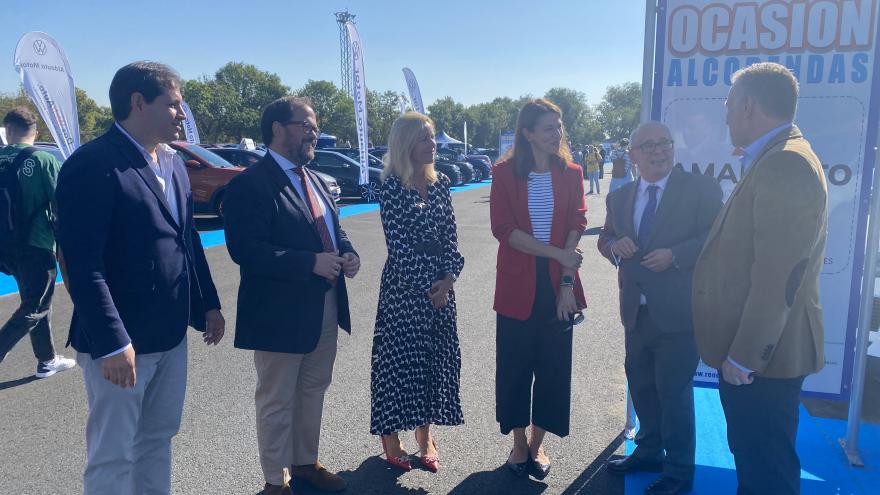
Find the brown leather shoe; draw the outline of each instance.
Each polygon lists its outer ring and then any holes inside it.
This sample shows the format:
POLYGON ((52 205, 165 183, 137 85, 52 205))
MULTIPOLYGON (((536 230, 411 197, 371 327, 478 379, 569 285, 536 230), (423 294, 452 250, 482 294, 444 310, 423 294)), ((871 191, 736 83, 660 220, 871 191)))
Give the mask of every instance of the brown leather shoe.
POLYGON ((338 492, 346 489, 347 483, 343 478, 336 474, 328 472, 319 461, 312 465, 293 466, 292 473, 292 479, 306 481, 319 490, 330 492, 338 492))

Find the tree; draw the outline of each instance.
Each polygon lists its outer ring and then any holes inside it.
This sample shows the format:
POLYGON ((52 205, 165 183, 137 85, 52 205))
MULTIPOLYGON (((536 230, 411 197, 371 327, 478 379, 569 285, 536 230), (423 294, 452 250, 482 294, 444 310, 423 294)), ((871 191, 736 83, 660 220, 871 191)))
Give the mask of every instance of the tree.
POLYGON ((103 107, 98 105, 93 99, 89 97, 85 91, 79 88, 75 88, 80 134, 80 142, 85 143, 94 139, 104 133, 114 121, 110 107, 103 107))
POLYGON ((467 109, 468 131, 469 144, 479 147, 497 147, 499 136, 502 132, 514 129, 516 116, 518 111, 516 104, 512 99, 505 97, 499 97, 490 102, 473 105, 467 109))
POLYGON ((435 130, 438 134, 441 132, 445 132, 449 134, 461 136, 461 132, 464 122, 467 117, 465 108, 463 104, 456 102, 448 96, 434 102, 426 108, 429 115, 434 122, 435 126, 435 130))
POLYGON ((259 130, 259 117, 254 118, 252 113, 248 114, 242 113, 242 102, 232 86, 205 78, 198 80, 188 80, 183 83, 182 93, 192 112, 202 141, 207 142, 218 142, 239 141, 242 136, 261 138, 259 130), (247 125, 252 126, 246 130, 247 125))
MULTIPOLYGON (((113 122, 112 114, 109 107, 101 107, 80 88, 75 88, 77 103, 78 123, 80 131, 80 142, 85 143, 104 133, 113 122)), ((13 108, 21 106, 28 108, 38 117, 37 129, 39 141, 55 142, 47 125, 33 103, 21 87, 18 94, 0 95, 0 118, 13 108)))
POLYGON ((312 107, 316 113, 318 125, 324 133, 336 136, 339 142, 349 141, 353 144, 356 143, 357 137, 353 100, 332 82, 323 80, 319 81, 309 80, 305 86, 295 92, 296 96, 307 96, 312 102, 312 107))
POLYGON ((598 106, 598 120, 608 137, 615 141, 629 136, 639 123, 641 107, 641 87, 639 83, 632 82, 608 87, 602 101, 598 106))
POLYGON ((544 97, 559 106, 562 111, 563 122, 567 131, 569 139, 572 143, 583 143, 586 137, 586 125, 585 120, 589 115, 589 107, 584 93, 568 88, 557 87, 549 90, 544 97))
POLYGON ((369 90, 367 93, 367 108, 369 135, 369 139, 375 143, 386 143, 391 131, 391 127, 394 121, 400 115, 398 103, 399 99, 399 94, 393 91, 386 91, 382 93, 369 90))

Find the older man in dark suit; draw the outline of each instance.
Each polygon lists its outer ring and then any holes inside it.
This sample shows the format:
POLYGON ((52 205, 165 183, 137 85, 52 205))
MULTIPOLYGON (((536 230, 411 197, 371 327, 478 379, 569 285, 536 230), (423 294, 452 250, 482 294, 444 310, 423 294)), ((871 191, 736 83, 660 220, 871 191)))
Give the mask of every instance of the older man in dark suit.
POLYGON ((115 121, 106 134, 79 148, 62 166, 57 189, 59 240, 66 264, 66 282, 75 308, 68 341, 78 352, 77 360, 83 371, 89 406, 86 467, 84 475, 84 494, 124 494, 171 493, 171 440, 180 427, 187 375, 187 325, 203 330, 205 343, 216 344, 222 337, 226 326, 220 311, 220 304, 193 220, 192 191, 183 162, 166 143, 178 138, 184 116, 178 75, 166 65, 138 61, 119 69, 110 85, 110 102, 115 121))
POLYGON ((691 308, 691 286, 694 265, 713 222, 722 205, 720 187, 712 178, 673 169, 673 145, 668 128, 657 122, 648 122, 635 130, 631 139, 631 155, 641 172, 639 179, 608 195, 606 221, 598 242, 599 252, 619 267, 620 310, 625 332, 625 369, 634 405, 640 420, 640 428, 635 440, 637 447, 630 457, 609 461, 608 469, 613 472, 662 471, 662 476, 645 490, 647 494, 668 495, 689 492, 692 487, 695 458, 695 430, 692 382, 699 359, 694 341, 691 308))
POLYGON ((292 475, 326 491, 340 491, 347 485, 342 478, 326 470, 317 459, 324 395, 330 384, 336 353, 338 327, 351 330, 345 277, 354 277, 360 266, 359 259, 339 221, 338 212, 325 183, 304 165, 313 159, 319 131, 315 113, 308 99, 288 97, 269 103, 260 118, 263 138, 269 149, 264 159, 235 178, 230 184, 224 206, 228 250, 241 270, 235 342, 235 347, 253 350, 257 376, 256 404, 259 453, 266 484, 264 490, 267 495, 289 493, 282 471, 292 465, 292 475))

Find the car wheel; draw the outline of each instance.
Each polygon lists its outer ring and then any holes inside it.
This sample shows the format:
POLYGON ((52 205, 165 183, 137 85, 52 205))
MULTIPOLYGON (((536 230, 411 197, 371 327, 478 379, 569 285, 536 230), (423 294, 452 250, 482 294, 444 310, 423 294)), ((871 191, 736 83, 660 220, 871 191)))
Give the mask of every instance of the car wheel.
POLYGON ((474 171, 472 181, 473 182, 477 183, 482 181, 483 177, 483 175, 482 170, 476 167, 474 167, 474 171))
POLYGON ((225 190, 216 194, 214 201, 214 211, 217 217, 223 219, 223 205, 225 198, 225 190))
POLYGON ((359 186, 361 198, 366 202, 370 203, 378 200, 380 187, 379 183, 371 180, 366 184, 359 186))

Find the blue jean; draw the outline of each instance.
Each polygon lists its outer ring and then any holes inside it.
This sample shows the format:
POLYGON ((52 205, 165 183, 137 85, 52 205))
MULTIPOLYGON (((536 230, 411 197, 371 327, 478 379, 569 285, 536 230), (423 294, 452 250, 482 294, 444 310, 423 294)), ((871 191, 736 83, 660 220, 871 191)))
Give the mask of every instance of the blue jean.
POLYGON ((588 176, 590 188, 590 193, 594 192, 594 184, 595 186, 595 192, 600 194, 599 174, 598 170, 595 172, 588 172, 588 176))

